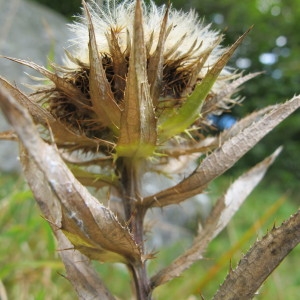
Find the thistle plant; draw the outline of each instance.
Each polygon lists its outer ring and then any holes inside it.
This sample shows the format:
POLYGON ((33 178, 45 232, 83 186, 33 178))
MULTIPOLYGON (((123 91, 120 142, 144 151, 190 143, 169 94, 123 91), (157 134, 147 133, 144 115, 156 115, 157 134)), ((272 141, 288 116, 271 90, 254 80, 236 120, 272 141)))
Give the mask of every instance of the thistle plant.
MULTIPOLYGON (((16 132, 6 133, 5 137, 19 140, 21 161, 27 181, 45 218, 53 229, 60 255, 65 265, 67 277, 74 287, 80 299, 114 299, 91 266, 89 260, 125 263, 132 277, 136 299, 151 299, 154 289, 180 275, 196 261, 201 260, 208 245, 228 223, 245 199, 262 178, 270 165, 279 153, 280 149, 237 179, 217 202, 195 237, 192 246, 169 265, 149 279, 146 262, 155 258, 153 251, 145 246, 144 218, 148 210, 155 207, 163 208, 172 204, 178 204, 204 192, 208 184, 227 170, 271 130, 300 106, 300 98, 296 97, 282 104, 270 106, 246 116, 229 129, 219 132, 213 131, 208 116, 218 116, 243 100, 235 94, 241 85, 258 74, 244 75, 227 67, 227 63, 250 29, 230 47, 221 47, 222 35, 201 22, 194 11, 185 13, 166 6, 158 7, 152 2, 146 5, 142 0, 126 0, 118 4, 108 0, 106 7, 100 7, 94 2, 88 4, 83 1, 83 15, 69 27, 73 33, 70 50, 66 50, 65 64, 60 66, 53 63, 51 71, 32 62, 5 57, 38 71, 43 78, 32 77, 41 84, 33 86, 33 94, 26 95, 4 79, 0 78, 1 108, 16 132), (167 177, 181 175, 182 180, 150 195, 144 189, 144 178, 147 173, 152 174, 155 185, 155 174, 163 174, 167 177), (178 164, 178 174, 169 173, 170 164, 178 164), (98 192, 94 194, 84 187, 92 187, 98 192), (193 169, 187 174, 188 167, 193 169)), ((257 273, 250 278, 252 265, 246 261, 231 272, 214 299, 238 299, 231 292, 236 290, 239 299, 250 299, 265 279, 294 246, 300 241, 298 229, 285 249, 262 259, 255 255, 257 273), (248 280, 248 286, 240 284, 243 279, 248 280), (239 274, 238 278, 232 279, 235 274, 239 274)), ((280 250, 283 242, 280 238, 272 240, 272 236, 287 237, 284 225, 289 229, 299 227, 299 217, 297 213, 279 229, 275 229, 264 239, 253 246, 265 249, 272 247, 266 241, 270 238, 280 250)))

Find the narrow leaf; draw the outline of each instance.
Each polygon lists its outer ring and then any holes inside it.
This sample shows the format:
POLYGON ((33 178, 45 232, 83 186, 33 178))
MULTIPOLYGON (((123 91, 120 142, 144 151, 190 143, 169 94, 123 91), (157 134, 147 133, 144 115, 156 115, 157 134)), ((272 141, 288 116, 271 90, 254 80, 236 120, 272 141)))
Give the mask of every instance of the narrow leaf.
MULTIPOLYGON (((280 146, 272 155, 251 169, 235 181, 226 192, 225 196, 220 199, 215 206, 210 216, 207 220, 206 225, 206 230, 209 230, 211 233, 211 239, 218 235, 227 225, 234 215, 238 210, 244 201, 264 176, 269 166, 273 163, 276 158, 280 153, 282 149, 280 146)), ((199 235, 196 239, 197 243, 201 241, 202 236, 201 231, 199 235)))
POLYGON ((120 133, 120 137, 116 148, 118 156, 133 157, 145 157, 152 155, 156 142, 156 122, 153 105, 150 95, 150 89, 146 73, 147 67, 143 26, 141 0, 136 1, 135 16, 133 28, 133 39, 130 56, 128 75, 126 86, 124 102, 124 110, 122 113, 122 119, 120 133))
POLYGON ((102 62, 102 59, 98 50, 93 23, 88 7, 83 0, 83 5, 88 22, 89 36, 89 55, 90 65, 89 86, 91 99, 93 108, 99 119, 102 122, 110 128, 111 128, 114 133, 117 134, 120 126, 121 113, 120 109, 114 99, 114 96, 111 90, 111 87, 106 77, 102 62))
POLYGON ((106 36, 112 58, 114 77, 113 79, 115 92, 114 93, 115 98, 120 101, 124 99, 124 93, 126 85, 126 76, 128 68, 126 58, 124 54, 121 50, 118 40, 117 33, 112 28, 110 34, 110 36, 107 32, 106 36))
MULTIPOLYGON (((34 193, 39 193, 40 185, 47 185, 57 199, 56 205, 60 205, 62 213, 61 228, 76 248, 92 259, 96 258, 102 261, 121 261, 125 263, 140 261, 140 250, 134 241, 127 227, 123 227, 112 212, 104 206, 96 199, 76 180, 74 176, 64 163, 55 147, 44 142, 40 137, 27 111, 15 101, 13 97, 2 87, 0 87, 0 105, 8 120, 14 128, 24 146, 29 157, 35 164, 38 170, 43 176, 41 182, 37 181, 32 187, 34 193)), ((45 202, 49 195, 44 193, 45 202)))
POLYGON ((116 176, 112 174, 110 175, 102 174, 98 174, 87 171, 81 168, 76 165, 73 165, 69 164, 68 166, 74 175, 78 180, 82 184, 85 186, 90 186, 98 188, 100 188, 104 186, 114 186, 118 188, 119 186, 119 181, 116 176))
POLYGON ((273 110, 269 112, 257 122, 253 123, 235 136, 225 142, 222 146, 218 148, 204 159, 196 171, 189 177, 185 179, 175 186, 160 192, 152 196, 147 197, 143 200, 145 205, 149 207, 154 206, 162 206, 178 203, 202 192, 210 182, 230 168, 247 152, 275 127, 297 109, 300 107, 300 97, 298 96, 286 102, 275 106, 273 110))
POLYGON ((27 66, 40 73, 44 76, 51 80, 55 85, 57 89, 64 93, 67 96, 73 99, 74 99, 74 105, 76 105, 80 108, 82 109, 86 109, 87 107, 86 106, 89 102, 87 98, 83 95, 79 89, 56 74, 52 72, 49 71, 43 67, 36 64, 37 63, 27 61, 20 59, 13 58, 5 56, 0 56, 23 65, 27 66))
POLYGON ((231 83, 227 83, 225 87, 221 91, 220 93, 216 94, 213 98, 208 101, 204 103, 202 110, 203 114, 207 114, 218 109, 220 109, 220 107, 224 107, 224 102, 223 104, 224 98, 230 98, 231 95, 236 92, 239 87, 246 82, 259 75, 263 73, 261 72, 254 72, 256 73, 251 73, 241 77, 233 80, 231 83))
POLYGON ((0 139, 3 140, 16 141, 18 140, 17 136, 14 131, 9 130, 9 131, 0 132, 0 139))
POLYGON ((168 116, 166 119, 160 120, 159 131, 159 138, 162 142, 176 135, 181 133, 194 123, 194 121, 198 118, 201 111, 202 106, 208 94, 218 77, 220 73, 225 66, 236 49, 241 43, 251 29, 251 28, 239 38, 218 60, 215 64, 207 73, 200 83, 195 88, 193 92, 188 96, 186 100, 183 104, 172 116, 168 116))
POLYGON ((150 86, 150 94, 152 99, 155 107, 157 105, 159 96, 161 91, 161 87, 163 75, 163 71, 164 57, 163 58, 165 39, 166 41, 168 16, 169 12, 169 7, 167 7, 162 23, 156 50, 155 50, 154 54, 150 57, 148 67, 148 78, 150 86))
POLYGON ((71 243, 59 228, 61 228, 61 220, 62 216, 61 211, 61 207, 55 194, 47 184, 41 184, 41 182, 46 182, 46 178, 34 161, 30 159, 25 150, 21 148, 21 160, 23 167, 24 173, 30 186, 34 192, 35 198, 43 214, 49 223, 57 240, 58 253, 60 256, 65 266, 68 280, 71 282, 80 300, 81 299, 91 299, 99 298, 106 300, 111 300, 115 299, 110 293, 93 268, 88 258, 78 251, 73 249, 73 245, 71 243))
POLYGON ((282 148, 278 148, 273 154, 241 176, 231 185, 224 196, 218 200, 207 220, 203 228, 194 240, 192 247, 186 251, 183 255, 179 256, 171 265, 161 271, 151 279, 153 286, 158 286, 165 283, 170 280, 181 275, 181 273, 192 265, 196 261, 202 258, 202 256, 210 241, 224 229, 245 200, 248 196, 261 180, 264 176, 268 168, 279 154, 282 148))
POLYGON ((231 271, 213 298, 215 300, 223 300, 236 299, 238 294, 238 299, 252 299, 259 288, 267 278, 290 252, 295 247, 300 243, 300 210, 280 226, 273 229, 259 241, 257 241, 244 257, 240 261, 236 269, 231 271))
POLYGON ((220 44, 222 40, 222 36, 219 36, 216 40, 212 45, 212 46, 204 50, 200 55, 198 59, 198 61, 194 68, 190 79, 186 89, 185 90, 182 96, 185 97, 191 93, 193 92, 194 87, 199 79, 199 74, 210 55, 211 53, 214 49, 216 47, 220 44))
POLYGON ((0 86, 8 90, 11 95, 23 106, 28 110, 36 123, 40 124, 46 128, 50 127, 57 145, 67 147, 74 147, 77 145, 85 146, 91 148, 98 148, 100 144, 108 145, 107 142, 99 139, 95 140, 89 138, 84 135, 81 135, 73 131, 67 127, 58 120, 53 117, 49 112, 33 101, 19 90, 4 79, 0 76, 0 86))

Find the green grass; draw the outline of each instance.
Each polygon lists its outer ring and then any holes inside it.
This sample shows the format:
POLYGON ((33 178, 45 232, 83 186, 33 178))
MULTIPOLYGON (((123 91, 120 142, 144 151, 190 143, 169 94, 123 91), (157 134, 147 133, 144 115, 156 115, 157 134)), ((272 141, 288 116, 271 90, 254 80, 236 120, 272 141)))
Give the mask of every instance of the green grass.
MULTIPOLYGON (((0 296, 1 300, 5 299, 3 293, 7 294, 8 299, 52 299, 76 299, 75 293, 67 280, 60 274, 65 274, 63 265, 60 261, 56 247, 50 228, 47 223, 41 216, 39 210, 26 185, 19 176, 3 175, 0 178, 0 294, 2 282, 4 290, 0 296)), ((233 267, 254 242, 257 238, 261 238, 274 224, 278 225, 297 210, 297 202, 287 196, 283 201, 283 193, 278 186, 266 186, 262 184, 252 194, 236 215, 228 227, 211 244, 205 254, 205 259, 197 263, 180 277, 165 285, 158 288, 155 292, 156 299, 188 299, 201 299, 200 292, 206 299, 210 299, 226 275, 231 263, 233 267), (189 298, 191 294, 195 296, 189 298)), ((297 299, 300 292, 300 269, 296 267, 299 263, 300 248, 298 246, 270 277, 261 289, 256 299, 288 300, 297 299)), ((109 288, 121 299, 130 299, 130 292, 129 277, 125 268, 119 265, 102 264, 95 262, 95 266, 109 288)), ((163 249, 158 255, 158 263, 153 263, 151 269, 157 270, 179 254, 182 250, 180 243, 169 248, 163 249)), ((228 180, 222 179, 210 186, 210 196, 215 199, 226 187, 228 180)))
MULTIPOLYGON (((6 291, 8 299, 36 299, 74 299, 75 293, 71 291, 68 281, 58 274, 64 272, 64 268, 57 255, 55 242, 52 235, 50 228, 47 223, 42 217, 34 200, 31 193, 21 178, 14 176, 0 176, 0 191, 0 279, 6 291)), ((0 295, 0 299, 5 299, 4 295, 0 295)))

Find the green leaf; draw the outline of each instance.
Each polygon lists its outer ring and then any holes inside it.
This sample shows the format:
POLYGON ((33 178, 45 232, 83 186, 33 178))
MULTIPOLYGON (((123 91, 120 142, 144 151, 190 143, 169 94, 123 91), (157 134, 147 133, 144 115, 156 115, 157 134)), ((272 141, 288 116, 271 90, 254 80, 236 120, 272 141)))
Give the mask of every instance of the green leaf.
POLYGON ((188 96, 186 100, 180 108, 171 115, 166 118, 165 114, 161 120, 160 118, 159 131, 158 135, 160 141, 164 141, 174 136, 183 132, 189 128, 195 121, 199 116, 202 107, 205 101, 207 96, 217 79, 220 73, 227 63, 230 58, 233 54, 236 49, 241 43, 251 29, 251 28, 243 34, 218 60, 212 68, 207 72, 205 76, 202 80, 195 88, 193 92, 188 96))
POLYGON ((76 178, 85 186, 90 186, 98 188, 100 188, 104 186, 113 186, 118 187, 119 183, 117 176, 113 174, 98 174, 87 171, 84 169, 76 165, 70 164, 68 166, 76 178))

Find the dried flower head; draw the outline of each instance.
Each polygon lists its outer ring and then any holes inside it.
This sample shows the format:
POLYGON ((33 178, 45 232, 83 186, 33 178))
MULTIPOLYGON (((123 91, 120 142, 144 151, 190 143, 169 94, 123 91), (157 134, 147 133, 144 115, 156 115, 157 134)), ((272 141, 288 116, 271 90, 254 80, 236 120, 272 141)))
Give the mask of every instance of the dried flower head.
MULTIPOLYGON (((56 73, 51 73, 31 63, 26 63, 40 72, 51 80, 52 84, 38 87, 32 98, 48 111, 54 119, 61 123, 71 135, 55 139, 60 147, 73 150, 78 149, 96 152, 100 150, 109 156, 118 148, 120 156, 130 154, 124 154, 124 139, 127 139, 123 123, 128 116, 127 105, 129 101, 136 102, 135 107, 128 106, 132 119, 137 119, 131 126, 140 131, 144 128, 151 132, 144 142, 149 145, 149 152, 144 148, 139 152, 139 156, 150 157, 154 151, 161 152, 161 147, 165 148, 165 142, 187 130, 199 140, 201 127, 207 126, 206 117, 209 113, 219 114, 221 109, 227 109, 239 99, 230 99, 237 86, 232 87, 232 81, 240 76, 224 68, 225 60, 224 56, 229 51, 219 46, 222 36, 199 20, 194 10, 187 13, 163 6, 158 8, 152 1, 148 6, 142 1, 137 14, 134 0, 128 0, 118 4, 109 0, 106 7, 100 7, 94 2, 84 6, 84 14, 78 21, 70 26, 74 36, 71 41, 72 50, 66 52, 65 66, 52 65, 56 73), (209 81, 203 84, 197 101, 187 101, 197 86, 204 81, 209 81), (189 114, 187 121, 180 125, 174 114, 189 114), (138 120, 143 116, 136 116, 138 106, 148 111, 144 116, 145 120, 138 120), (82 142, 74 141, 74 136, 82 138, 82 142), (188 110, 183 109, 183 105, 192 107, 188 110), (217 66, 217 75, 211 72, 217 66), (209 74, 213 78, 205 80, 209 74)), ((142 141, 130 139, 134 144, 142 141)), ((57 132, 52 128, 55 138, 57 132)))
MULTIPOLYGON (((55 142, 59 148, 64 150, 64 157, 74 173, 84 184, 99 187, 107 185, 117 187, 117 195, 121 194, 119 180, 122 176, 124 159, 140 161, 135 165, 143 164, 143 170, 138 177, 150 171, 169 173, 170 165, 176 161, 178 177, 187 176, 186 160, 194 161, 202 153, 212 150, 219 145, 216 139, 207 139, 208 118, 210 114, 219 114, 241 100, 232 97, 239 85, 257 74, 243 76, 226 68, 226 63, 245 35, 229 48, 221 48, 222 35, 210 29, 210 25, 204 25, 194 11, 186 12, 178 11, 169 6, 158 7, 152 2, 127 0, 118 4, 113 1, 107 1, 106 7, 100 7, 93 1, 89 4, 83 3, 83 15, 74 23, 70 25, 73 35, 69 49, 66 53, 64 66, 52 65, 54 73, 31 62, 13 59, 36 70, 49 79, 49 83, 33 87, 36 91, 27 98, 24 94, 22 101, 28 108, 37 123, 50 130, 55 142), (78 150, 93 154, 92 160, 87 161, 78 160, 65 155, 78 150), (85 167, 93 165, 101 168, 95 174, 85 167)), ((143 197, 143 189, 139 188, 140 197, 143 197)), ((197 166, 192 164, 189 169, 197 166)))

